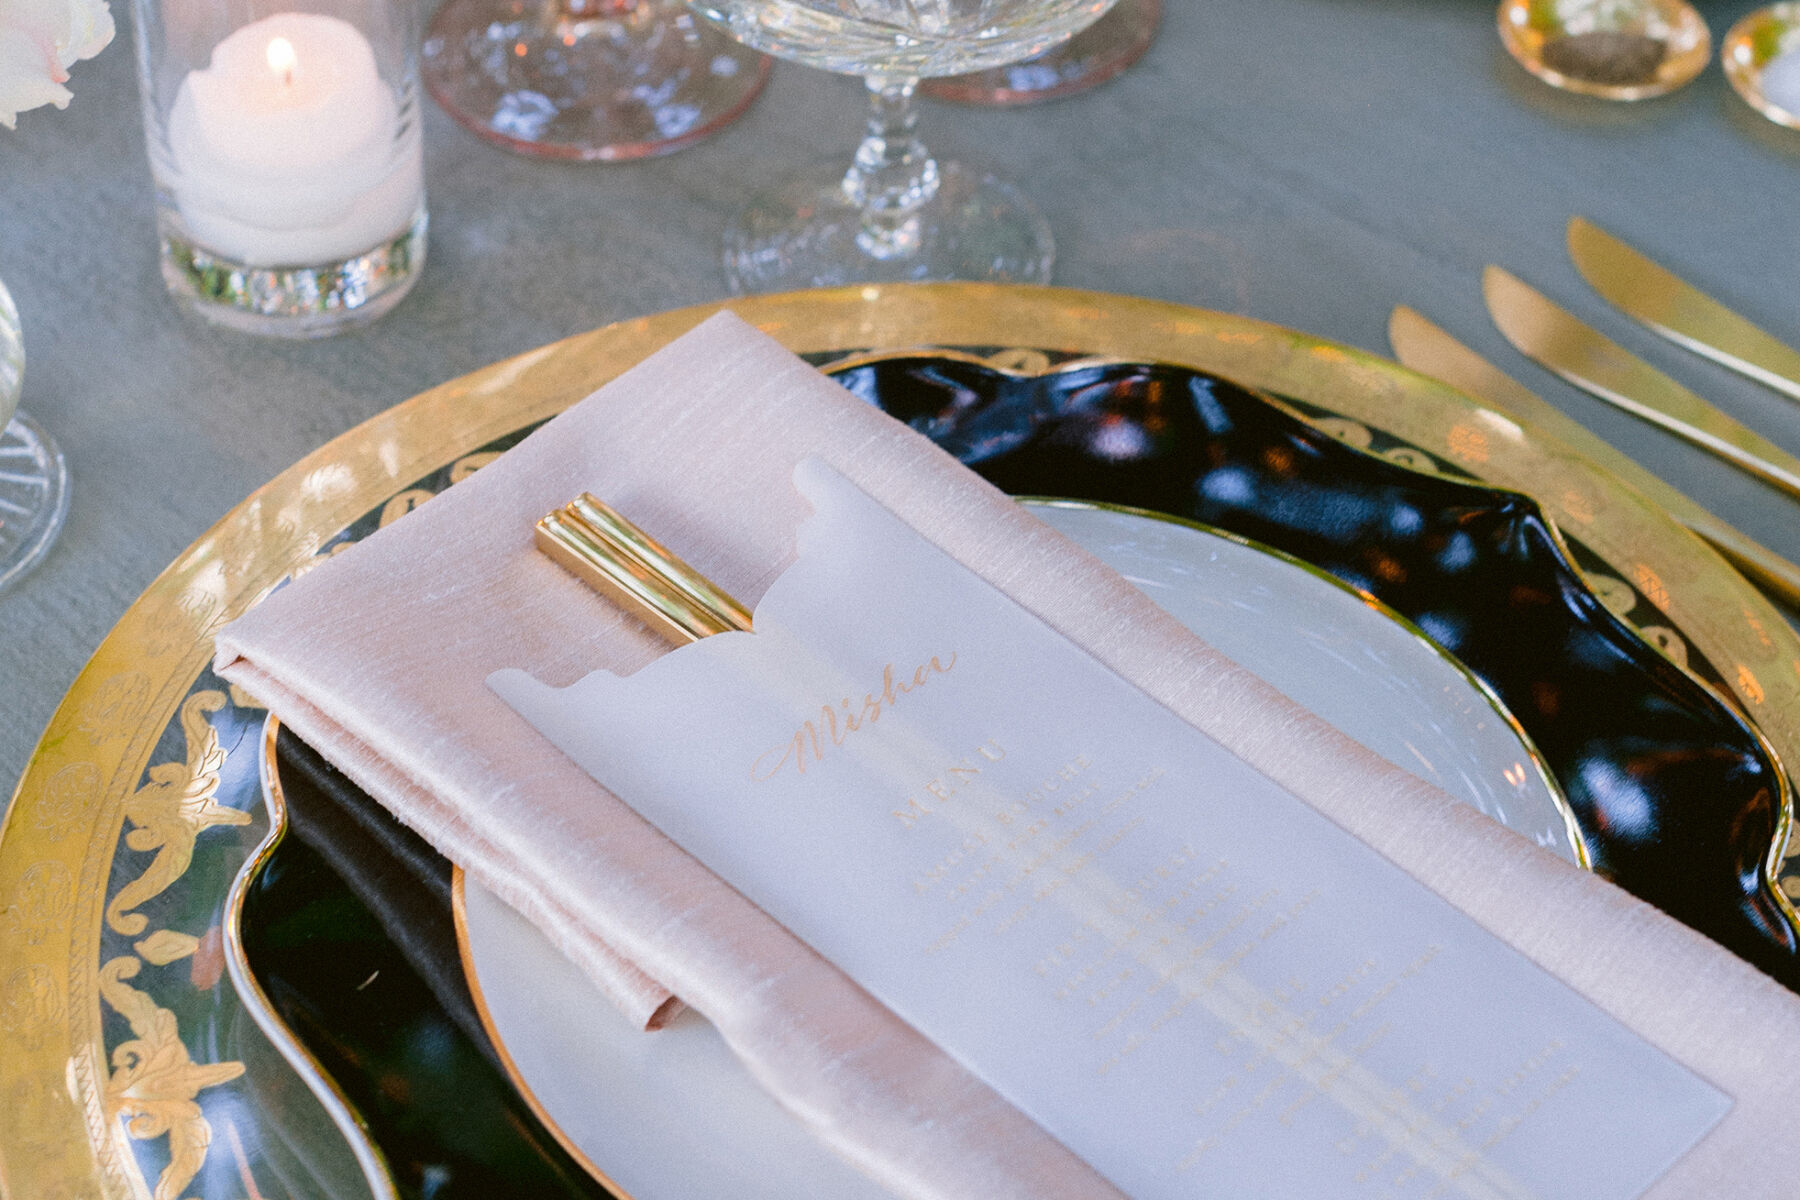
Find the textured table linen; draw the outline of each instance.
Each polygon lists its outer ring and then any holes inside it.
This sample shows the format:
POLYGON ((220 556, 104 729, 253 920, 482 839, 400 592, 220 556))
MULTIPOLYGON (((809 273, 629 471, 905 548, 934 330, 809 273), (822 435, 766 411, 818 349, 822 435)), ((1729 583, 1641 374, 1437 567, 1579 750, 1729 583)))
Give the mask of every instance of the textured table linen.
POLYGON ((1352 743, 1201 642, 1118 577, 919 436, 853 397, 735 318, 724 314, 657 354, 472 477, 273 596, 219 637, 218 666, 451 859, 537 924, 633 1018, 653 1027, 676 997, 705 1013, 762 1083, 830 1143, 897 1194, 919 1197, 1072 1197, 1116 1194, 1095 1173, 565 759, 485 687, 491 671, 516 666, 559 686, 600 668, 628 674, 669 647, 537 553, 532 522, 584 489, 602 496, 740 599, 752 604, 789 562, 804 506, 790 482, 794 463, 816 453, 955 557, 1181 716, 1314 806, 1736 1100, 1732 1113, 1649 1194, 1656 1196, 1761 1195, 1795 1170, 1782 1081, 1800 1071, 1800 1000, 1718 947, 1601 880, 1566 865, 1352 743))

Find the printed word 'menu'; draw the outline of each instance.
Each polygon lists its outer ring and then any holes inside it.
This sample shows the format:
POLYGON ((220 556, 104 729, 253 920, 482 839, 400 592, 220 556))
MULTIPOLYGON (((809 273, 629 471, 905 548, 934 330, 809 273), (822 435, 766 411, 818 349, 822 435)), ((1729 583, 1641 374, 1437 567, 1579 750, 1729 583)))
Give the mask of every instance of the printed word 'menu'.
POLYGON ((905 826, 911 828, 917 820, 932 813, 960 792, 966 784, 982 773, 983 765, 974 755, 991 763, 1002 761, 1006 753, 998 741, 989 739, 973 753, 946 767, 935 777, 924 784, 921 795, 912 795, 905 798, 903 807, 891 813, 905 826))

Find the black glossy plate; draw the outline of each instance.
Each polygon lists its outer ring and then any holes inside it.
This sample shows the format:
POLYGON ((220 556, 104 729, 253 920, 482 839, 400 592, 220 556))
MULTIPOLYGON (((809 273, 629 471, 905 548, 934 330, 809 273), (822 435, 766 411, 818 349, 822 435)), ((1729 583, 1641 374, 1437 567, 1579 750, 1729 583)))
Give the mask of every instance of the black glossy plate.
MULTIPOLYGON (((1787 784, 1764 741, 1714 690, 1658 653, 1615 616, 1581 580, 1580 546, 1566 547, 1530 498, 1460 479, 1448 463, 1425 475, 1335 441, 1282 405, 1189 369, 1146 364, 1069 364, 1046 373, 1017 376, 959 356, 885 357, 838 371, 846 387, 933 437, 1006 491, 1128 504, 1204 521, 1305 558, 1399 610, 1460 657, 1504 699, 1568 794, 1594 868, 1800 990, 1800 954, 1765 868, 1785 819, 1787 784)), ((514 1095, 473 1012, 450 929, 448 864, 303 746, 284 735, 279 756, 293 827, 244 896, 242 938, 250 965, 280 1015, 358 1108, 404 1194, 435 1197, 603 1195, 514 1095)))
POLYGON ((1559 537, 1530 497, 1438 474, 1423 474, 1352 448, 1243 388, 1183 369, 1144 364, 1071 365, 1045 375, 1008 376, 980 363, 932 358, 888 358, 838 374, 848 388, 931 436, 1005 491, 1114 502, 1195 519, 1287 551, 1381 600, 1417 624, 1491 686, 1532 739, 1566 792, 1595 870, 1800 990, 1800 948, 1764 866, 1784 821, 1786 781, 1767 744, 1719 695, 1650 647, 1588 588, 1559 537))

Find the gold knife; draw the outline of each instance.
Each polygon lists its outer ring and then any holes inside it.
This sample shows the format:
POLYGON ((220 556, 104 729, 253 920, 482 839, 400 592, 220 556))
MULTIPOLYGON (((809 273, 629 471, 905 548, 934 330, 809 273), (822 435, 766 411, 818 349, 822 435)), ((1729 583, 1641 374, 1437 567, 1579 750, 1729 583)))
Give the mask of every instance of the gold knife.
POLYGON ((1598 293, 1621 310, 1672 341, 1800 401, 1800 353, 1581 216, 1570 220, 1567 235, 1569 253, 1580 274, 1598 293))
POLYGON ((1503 269, 1489 265, 1483 275, 1483 288, 1490 314, 1506 338, 1523 353, 1598 398, 1664 428, 1754 474, 1795 497, 1800 497, 1800 459, 1748 428, 1594 330, 1503 269))
POLYGON ((1657 476, 1530 391, 1416 311, 1402 305, 1393 311, 1387 332, 1399 362, 1446 383, 1509 416, 1545 432, 1619 478, 1715 547, 1739 570, 1768 593, 1800 612, 1800 567, 1721 520, 1657 476))

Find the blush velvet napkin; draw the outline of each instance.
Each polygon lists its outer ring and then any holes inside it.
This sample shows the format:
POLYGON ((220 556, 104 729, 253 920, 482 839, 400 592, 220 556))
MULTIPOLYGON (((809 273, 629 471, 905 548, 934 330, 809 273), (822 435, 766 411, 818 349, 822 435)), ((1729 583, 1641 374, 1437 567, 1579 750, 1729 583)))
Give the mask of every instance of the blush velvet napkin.
POLYGON ((795 531, 806 511, 790 479, 799 459, 816 454, 957 558, 1152 696, 1321 811, 1735 1100, 1733 1111, 1650 1192, 1653 1197, 1763 1195, 1798 1167, 1788 1091, 1800 1074, 1800 1000, 1720 948, 1596 877, 1570 867, 1343 738, 1190 634, 1129 585, 917 434, 848 394, 737 318, 721 314, 645 361, 470 478, 271 597, 220 635, 217 666, 431 843, 544 930, 630 1016, 654 1027, 677 997, 710 1018, 755 1076, 821 1137, 895 1193, 909 1197, 1049 1198, 1117 1195, 1084 1164, 563 757, 485 686, 490 672, 515 666, 559 687, 601 667, 628 674, 670 648, 534 550, 533 521, 585 489, 598 494, 744 602, 754 603, 792 558, 795 531))

